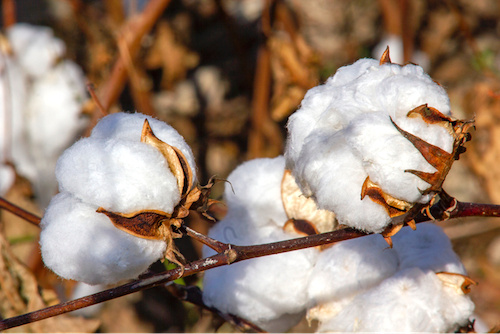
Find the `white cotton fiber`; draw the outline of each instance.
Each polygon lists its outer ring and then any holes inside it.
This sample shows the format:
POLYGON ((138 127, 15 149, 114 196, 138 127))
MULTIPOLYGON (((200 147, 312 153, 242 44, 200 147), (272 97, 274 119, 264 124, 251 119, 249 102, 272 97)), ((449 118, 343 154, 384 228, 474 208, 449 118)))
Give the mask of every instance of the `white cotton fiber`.
MULTIPOLYGON (((204 302, 224 312, 238 315, 255 323, 268 331, 282 332, 287 330, 301 319, 305 312, 307 297, 307 284, 318 250, 312 248, 308 249, 253 259, 210 270, 204 273, 204 302)), ((280 189, 284 171, 284 160, 282 156, 274 159, 256 159, 243 164, 230 174, 225 190, 225 196, 228 208, 228 215, 210 230, 209 236, 223 242, 239 245, 247 245, 269 243, 298 237, 299 236, 283 231, 283 226, 287 219, 282 203, 280 189)), ((214 255, 214 250, 204 247, 203 256, 214 255)))
POLYGON ((92 137, 98 139, 103 139, 112 138, 117 140, 140 141, 141 133, 145 120, 147 119, 155 136, 166 143, 177 148, 183 153, 191 168, 196 181, 196 164, 194 160, 194 156, 191 149, 182 136, 172 127, 164 122, 149 116, 139 113, 128 113, 122 112, 109 115, 100 120, 92 131, 92 137))
POLYGON ((228 208, 228 215, 236 217, 242 217, 247 216, 255 229, 267 225, 274 225, 282 228, 287 219, 281 199, 281 184, 284 172, 285 161, 283 155, 273 159, 267 158, 257 159, 246 162, 237 167, 228 177, 225 187, 224 198, 228 208))
POLYGON ((153 209, 171 213, 180 199, 177 181, 169 168, 166 160, 157 149, 147 144, 139 142, 95 139, 91 137, 82 139, 65 151, 58 161, 56 171, 56 175, 61 192, 69 192, 87 203, 97 206, 101 206, 109 211, 129 213, 144 209, 153 209))
MULTIPOLYGON (((145 143, 140 142, 142 125, 137 120, 142 117, 142 124, 147 117, 140 114, 125 114, 120 113, 105 117, 108 127, 101 127, 102 133, 80 140, 64 152, 57 162, 56 175, 59 182, 60 194, 53 198, 42 220, 42 235, 40 241, 43 259, 46 265, 60 276, 84 282, 88 284, 111 284, 122 280, 135 278, 149 267, 155 261, 163 257, 166 247, 165 240, 151 240, 134 236, 117 228, 105 214, 95 212, 100 206, 108 211, 125 214, 146 210, 159 210, 170 214, 181 199, 177 182, 165 158, 158 149, 145 143), (116 132, 103 131, 112 127, 116 132)), ((158 130, 163 132, 163 136, 170 135, 177 141, 182 140, 179 134, 169 126, 159 121, 154 121, 158 130)), ((182 142, 186 156, 191 161, 195 160, 187 144, 182 142)))
POLYGON ((162 257, 167 245, 163 241, 138 238, 116 228, 106 215, 96 212, 98 206, 85 203, 66 192, 54 196, 46 211, 41 223, 40 247, 44 263, 61 277, 84 282, 91 285, 100 284, 112 284, 123 280, 135 278, 143 272, 154 262, 162 257))
POLYGON ((20 23, 10 27, 7 31, 7 36, 10 42, 16 57, 24 70, 27 74, 33 77, 38 77, 42 75, 53 66, 59 58, 63 56, 66 50, 64 42, 59 39, 54 37, 52 29, 47 27, 35 26, 24 23, 20 23))
POLYGON ((444 286, 434 272, 425 272, 417 268, 408 268, 400 271, 392 277, 385 280, 378 286, 357 296, 334 317, 320 325, 319 332, 339 331, 348 332, 352 331, 367 332, 452 332, 457 326, 466 323, 473 310, 473 305, 469 298, 463 295, 450 295, 448 288, 444 286))
POLYGON ((340 301, 345 298, 349 298, 377 285, 385 279, 393 275, 398 270, 398 259, 394 250, 389 248, 384 239, 379 235, 372 235, 364 237, 339 242, 324 250, 320 253, 312 273, 308 289, 308 297, 309 301, 312 305, 335 301, 340 301))
POLYGON ((386 211, 368 197, 361 201, 361 188, 367 176, 388 195, 412 203, 429 201, 431 196, 422 196, 421 192, 431 186, 406 170, 435 171, 414 146, 398 132, 391 119, 401 128, 448 152, 452 150, 453 138, 442 126, 428 124, 419 117, 410 118, 406 115, 416 107, 427 104, 445 114, 450 114, 449 98, 442 87, 437 84, 418 66, 410 64, 402 67, 394 64, 379 65, 378 61, 371 59, 362 59, 351 65, 342 67, 322 85, 308 91, 298 111, 289 117, 288 136, 285 154, 287 168, 291 169, 305 195, 314 197, 320 208, 334 211, 340 223, 371 232, 381 232, 390 219, 386 211))
POLYGON ((453 250, 450 240, 440 226, 430 223, 417 224, 417 228, 414 232, 410 227, 405 227, 392 238, 393 242, 393 247, 397 254, 399 259, 401 269, 417 267, 423 270, 431 270, 435 272, 451 272, 461 274, 466 274, 465 270, 459 258, 453 250))

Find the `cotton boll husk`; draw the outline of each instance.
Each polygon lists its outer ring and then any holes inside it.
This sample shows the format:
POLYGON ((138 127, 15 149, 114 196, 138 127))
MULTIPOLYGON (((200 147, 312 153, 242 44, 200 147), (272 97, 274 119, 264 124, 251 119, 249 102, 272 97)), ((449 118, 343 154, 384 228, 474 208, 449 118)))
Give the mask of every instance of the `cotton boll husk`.
POLYGON ((84 203, 70 194, 64 192, 54 196, 41 222, 40 244, 43 261, 47 266, 61 277, 84 282, 91 285, 100 284, 113 284, 123 280, 135 278, 143 272, 154 262, 163 257, 166 246, 164 241, 139 238, 120 230, 114 226, 106 215, 96 212, 97 206, 84 203))
POLYGON ((27 74, 33 77, 38 77, 47 72, 66 51, 64 42, 59 39, 54 37, 52 29, 47 27, 37 26, 24 23, 19 23, 7 29, 7 36, 14 51, 15 55, 23 69, 27 74))
POLYGON ((389 216, 383 208, 367 197, 361 200, 361 188, 367 176, 360 160, 355 156, 345 140, 344 136, 340 133, 330 136, 322 131, 318 131, 315 136, 309 137, 303 147, 302 156, 296 163, 293 173, 302 191, 306 195, 312 194, 320 209, 325 209, 335 212, 339 223, 351 226, 360 229, 381 232, 390 220, 389 216))
POLYGON ((177 181, 170 169, 166 160, 159 150, 145 143, 128 141, 120 141, 113 139, 105 140, 88 137, 80 140, 64 152, 59 159, 56 168, 56 177, 59 182, 60 191, 70 192, 83 201, 96 206, 100 206, 109 211, 124 213, 131 213, 139 210, 152 209, 172 213, 180 198, 177 181))
POLYGON ((248 216, 250 221, 254 229, 270 224, 282 227, 288 219, 284 210, 281 197, 281 184, 284 172, 285 161, 283 155, 272 159, 267 158, 255 159, 244 163, 239 166, 228 176, 225 188, 224 196, 228 209, 228 214, 235 217, 242 216, 248 216))
MULTIPOLYGON (((215 307, 224 312, 238 315, 260 326, 266 330, 274 332, 281 332, 285 331, 298 322, 304 314, 307 295, 306 288, 317 252, 314 248, 256 258, 205 271, 203 283, 204 289, 203 300, 207 305, 215 307)), ((221 241, 241 245, 268 243, 297 237, 287 233, 276 227, 260 227, 255 233, 247 234, 245 230, 239 227, 242 223, 237 216, 229 221, 227 217, 221 221, 210 231, 209 236, 221 241)), ((213 250, 204 247, 203 257, 215 254, 213 250)), ((250 229, 255 229, 252 224, 247 222, 250 229)))
POLYGON ((364 237, 340 242, 320 252, 316 263, 311 275, 311 278, 308 289, 308 299, 312 305, 341 300, 358 294, 378 284, 395 273, 398 268, 398 258, 395 251, 389 248, 384 239, 379 235, 371 235, 364 237))
POLYGON ((139 113, 129 113, 122 112, 109 115, 100 120, 91 133, 91 137, 103 139, 112 138, 119 140, 136 141, 140 141, 142 129, 145 121, 147 119, 155 136, 164 142, 179 149, 184 155, 193 173, 194 181, 196 181, 196 165, 193 154, 191 149, 182 136, 172 127, 166 123, 149 116, 139 113))
POLYGON ((449 332, 454 330, 457 325, 466 323, 473 310, 473 305, 469 298, 463 295, 450 295, 434 272, 425 272, 417 268, 408 268, 400 271, 384 281, 378 286, 356 297, 333 318, 326 322, 322 323, 319 329, 320 332, 336 331, 355 331, 366 332, 370 331, 385 332, 449 332))
POLYGON ((430 223, 417 224, 417 228, 414 232, 410 227, 405 227, 392 238, 393 242, 393 248, 396 252, 398 256, 400 264, 400 269, 417 267, 423 270, 431 270, 435 272, 449 272, 461 274, 467 274, 459 258, 453 250, 450 240, 440 226, 430 223))

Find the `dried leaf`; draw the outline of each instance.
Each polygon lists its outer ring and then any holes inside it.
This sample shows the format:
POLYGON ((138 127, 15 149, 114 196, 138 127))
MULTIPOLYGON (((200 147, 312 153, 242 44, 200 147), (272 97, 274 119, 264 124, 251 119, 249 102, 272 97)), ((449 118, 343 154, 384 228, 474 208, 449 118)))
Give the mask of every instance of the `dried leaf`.
POLYGON ((411 208, 412 204, 408 202, 398 199, 386 193, 376 184, 372 182, 368 176, 365 180, 362 187, 361 192, 361 198, 362 200, 365 196, 369 196, 371 200, 380 205, 384 208, 391 218, 399 216, 407 212, 411 208))
POLYGON ((438 272, 436 274, 441 281, 446 285, 450 287, 455 289, 458 294, 466 294, 470 293, 471 289, 471 285, 477 285, 477 283, 469 277, 461 274, 446 272, 438 272))
POLYGON ((308 198, 302 194, 292 175, 290 170, 285 170, 282 181, 281 188, 281 193, 283 205, 288 218, 296 220, 304 220, 310 222, 319 233, 321 233, 334 230, 338 225, 338 223, 335 218, 335 214, 331 211, 318 209, 316 204, 312 198, 308 198))
POLYGON ((151 128, 147 119, 145 119, 141 136, 141 142, 146 143, 156 148, 160 151, 167 161, 170 169, 176 178, 178 185, 181 198, 185 196, 191 188, 193 181, 193 174, 187 160, 182 152, 178 149, 162 141, 156 137, 151 128))

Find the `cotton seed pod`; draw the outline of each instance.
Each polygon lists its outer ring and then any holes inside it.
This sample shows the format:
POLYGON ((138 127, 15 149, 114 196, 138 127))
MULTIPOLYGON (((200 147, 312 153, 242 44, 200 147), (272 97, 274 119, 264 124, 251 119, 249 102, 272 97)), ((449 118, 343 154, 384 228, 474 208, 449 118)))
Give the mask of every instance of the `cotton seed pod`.
POLYGON ((172 230, 171 225, 179 226, 192 204, 201 198, 202 191, 192 183, 196 179, 192 165, 187 161, 194 161, 192 153, 179 134, 168 125, 145 115, 118 113, 105 117, 95 128, 91 136, 80 140, 67 150, 59 159, 56 171, 61 193, 53 198, 43 218, 40 244, 44 263, 60 276, 92 284, 112 284, 123 280, 135 278, 154 262, 166 256, 170 260, 182 265, 182 256, 174 246, 172 239, 178 235, 172 230), (180 143, 179 148, 175 148, 166 142, 180 143))
POLYGON ((468 131, 473 123, 453 119, 450 115, 449 99, 443 88, 436 83, 418 66, 411 64, 404 66, 391 63, 387 52, 379 62, 372 59, 362 59, 351 65, 340 68, 337 73, 323 84, 308 91, 299 110, 289 117, 287 145, 285 152, 287 168, 291 170, 302 192, 315 200, 319 208, 333 211, 341 224, 367 231, 378 233, 384 231, 394 218, 406 214, 415 204, 426 205, 441 188, 444 180, 452 164, 464 150, 463 144, 470 138, 468 131))

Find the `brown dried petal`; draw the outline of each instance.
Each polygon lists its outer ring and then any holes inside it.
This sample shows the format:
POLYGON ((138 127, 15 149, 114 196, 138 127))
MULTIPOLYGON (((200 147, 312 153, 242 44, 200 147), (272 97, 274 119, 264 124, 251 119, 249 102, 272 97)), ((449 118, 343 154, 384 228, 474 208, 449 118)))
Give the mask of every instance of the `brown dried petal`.
POLYGON ((372 201, 383 206, 391 218, 394 217, 399 216, 407 212, 411 208, 412 204, 408 202, 398 199, 386 193, 376 184, 370 180, 369 175, 365 180, 362 187, 361 194, 361 199, 368 195, 372 201))
POLYGON ((333 212, 326 210, 320 210, 312 198, 308 198, 301 192, 292 175, 290 170, 285 170, 282 181, 281 188, 281 193, 283 205, 288 218, 298 220, 305 220, 311 222, 317 231, 321 233, 334 230, 338 225, 333 212))
POLYGON ((148 239, 165 240, 166 234, 170 233, 169 221, 172 216, 167 213, 154 210, 149 211, 145 210, 128 214, 117 213, 108 211, 101 207, 96 211, 107 215, 114 225, 118 228, 128 233, 138 237, 148 239))
POLYGON ((193 181, 193 174, 185 156, 180 150, 162 141, 156 137, 151 128, 147 119, 145 119, 141 136, 141 142, 148 144, 156 148, 160 151, 167 161, 170 169, 176 178, 178 185, 181 198, 185 196, 191 188, 193 181))
POLYGON ((466 294, 470 293, 471 289, 471 285, 476 285, 477 283, 469 277, 461 274, 446 272, 438 272, 436 274, 441 281, 446 285, 450 287, 455 289, 458 294, 466 294))
POLYGON ((390 57, 389 47, 388 45, 386 49, 383 53, 381 57, 379 65, 390 64, 392 64, 390 57))
POLYGON ((314 235, 319 233, 315 226, 310 221, 299 219, 294 219, 292 218, 287 221, 283 227, 284 231, 306 236, 314 235))

